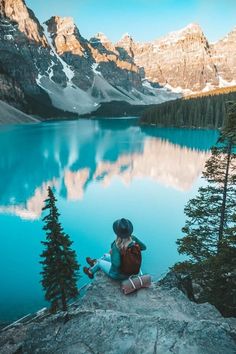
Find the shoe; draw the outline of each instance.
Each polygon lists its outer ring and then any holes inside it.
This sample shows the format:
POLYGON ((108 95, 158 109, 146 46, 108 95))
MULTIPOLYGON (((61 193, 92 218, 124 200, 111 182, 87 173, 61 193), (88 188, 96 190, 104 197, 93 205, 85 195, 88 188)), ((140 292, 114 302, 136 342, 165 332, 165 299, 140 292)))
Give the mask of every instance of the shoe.
POLYGON ((91 259, 90 257, 86 257, 86 260, 88 264, 92 267, 95 265, 96 261, 96 259, 91 259))
POLYGON ((94 277, 93 273, 88 269, 90 268, 84 267, 83 268, 83 272, 91 279, 95 278, 94 277))

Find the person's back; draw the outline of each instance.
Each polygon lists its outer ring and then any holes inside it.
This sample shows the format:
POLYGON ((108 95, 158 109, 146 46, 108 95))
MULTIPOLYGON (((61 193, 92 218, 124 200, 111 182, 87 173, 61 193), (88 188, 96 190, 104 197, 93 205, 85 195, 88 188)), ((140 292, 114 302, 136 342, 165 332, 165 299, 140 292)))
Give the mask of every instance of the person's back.
MULTIPOLYGON (((138 238, 132 235, 131 234, 130 238, 126 244, 119 241, 119 238, 112 243, 111 248, 111 270, 110 270, 113 275, 116 276, 121 274, 126 276, 129 275, 133 274, 138 273, 141 266, 141 251, 147 250, 145 244, 141 242, 138 238), (139 268, 137 272, 136 271, 132 272, 129 268, 132 269, 132 266, 123 263, 129 263, 129 259, 135 263, 140 263, 138 267, 139 268), (132 253, 132 249, 136 247, 134 246, 137 246, 137 251, 132 253), (130 256, 129 252, 129 249, 131 254, 130 256), (133 253, 133 258, 132 256, 133 253), (140 257, 140 262, 139 260, 140 257)), ((135 264, 134 263, 133 268, 135 268, 135 264)))
POLYGON ((139 272, 141 265, 141 251, 146 250, 145 244, 141 242, 138 238, 132 235, 133 229, 133 225, 129 220, 122 218, 123 219, 116 220, 113 224, 113 230, 117 236, 116 240, 112 243, 111 247, 110 254, 105 254, 101 259, 97 260, 93 260, 87 256, 87 261, 91 266, 91 268, 83 268, 84 272, 92 279, 94 274, 97 270, 101 269, 108 275, 112 278, 117 280, 121 280, 126 279, 132 274, 136 274, 139 272))

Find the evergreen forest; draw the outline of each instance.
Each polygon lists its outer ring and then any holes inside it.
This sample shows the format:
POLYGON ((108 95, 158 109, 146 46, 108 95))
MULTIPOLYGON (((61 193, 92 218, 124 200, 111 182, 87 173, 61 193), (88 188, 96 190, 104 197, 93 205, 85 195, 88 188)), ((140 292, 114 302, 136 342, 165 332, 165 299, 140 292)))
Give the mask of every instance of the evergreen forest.
POLYGON ((229 87, 231 88, 218 89, 207 93, 203 93, 163 103, 150 108, 144 111, 140 119, 141 124, 162 126, 167 127, 178 127, 201 128, 217 129, 223 126, 226 115, 225 103, 228 101, 236 101, 236 87, 229 87))

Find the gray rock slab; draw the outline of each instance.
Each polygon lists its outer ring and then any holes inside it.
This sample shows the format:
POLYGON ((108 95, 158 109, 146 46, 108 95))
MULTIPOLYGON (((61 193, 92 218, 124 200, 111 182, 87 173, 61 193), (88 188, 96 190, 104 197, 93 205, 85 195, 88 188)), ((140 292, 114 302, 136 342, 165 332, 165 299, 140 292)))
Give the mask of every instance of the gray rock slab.
POLYGON ((34 322, 19 324, 0 333, 0 354, 25 353, 34 353, 83 354, 88 353, 105 354, 134 354, 149 353, 166 354, 170 353, 183 354, 232 354, 236 352, 236 320, 223 318, 219 312, 211 304, 197 304, 190 301, 181 291, 176 288, 169 289, 154 283, 150 289, 143 289, 133 294, 126 296, 122 294, 119 283, 111 280, 100 273, 89 287, 84 297, 71 307, 69 313, 69 320, 61 313, 43 318, 38 317, 34 322))

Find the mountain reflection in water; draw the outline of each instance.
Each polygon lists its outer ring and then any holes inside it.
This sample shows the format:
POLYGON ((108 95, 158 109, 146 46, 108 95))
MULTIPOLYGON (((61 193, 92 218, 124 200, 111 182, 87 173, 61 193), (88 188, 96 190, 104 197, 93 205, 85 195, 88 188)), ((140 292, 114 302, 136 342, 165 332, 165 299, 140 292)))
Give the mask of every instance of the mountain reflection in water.
POLYGON ((14 214, 26 219, 36 219, 40 217, 44 201, 47 195, 47 186, 54 187, 58 194, 69 201, 83 200, 84 193, 89 184, 95 182, 100 184, 105 188, 110 184, 113 178, 118 177, 124 184, 129 185, 134 178, 149 178, 161 185, 184 191, 189 190, 200 175, 202 171, 206 160, 209 156, 209 148, 215 143, 217 135, 216 131, 172 129, 142 128, 135 125, 133 121, 105 121, 86 121, 46 124, 40 126, 18 127, 1 134, 1 149, 4 153, 0 157, 1 188, 0 201, 0 213, 7 213, 14 214))

